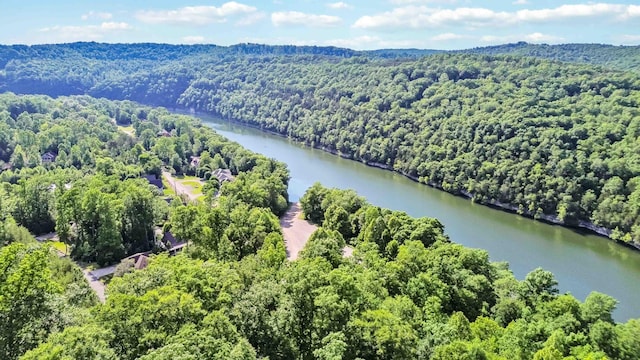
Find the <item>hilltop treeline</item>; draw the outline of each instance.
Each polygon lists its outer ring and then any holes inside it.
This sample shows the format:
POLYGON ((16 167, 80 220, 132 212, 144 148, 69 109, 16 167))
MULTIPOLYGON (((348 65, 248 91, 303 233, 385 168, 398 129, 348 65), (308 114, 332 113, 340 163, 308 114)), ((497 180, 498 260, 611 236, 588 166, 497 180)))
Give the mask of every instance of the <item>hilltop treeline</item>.
MULTIPOLYGON (((633 243, 640 241, 640 118, 637 110, 640 99, 640 77, 632 73, 612 71, 588 65, 575 65, 523 57, 458 54, 437 54, 417 59, 358 56, 330 48, 261 47, 256 45, 239 45, 233 53, 230 48, 147 45, 111 45, 85 43, 27 48, 22 56, 8 61, 0 75, 0 88, 21 92, 44 92, 54 95, 74 93, 174 107, 188 108, 251 124, 360 161, 393 170, 453 193, 463 194, 478 202, 498 205, 526 215, 571 225, 595 228, 617 240, 633 243), (162 60, 146 53, 166 53, 162 60)), ((605 46, 583 46, 580 51, 604 53, 605 46)), ((552 47, 563 54, 576 46, 552 47)), ((515 44, 513 50, 531 47, 515 44)), ((128 122, 126 114, 117 120, 128 122)))
POLYGON ((580 63, 600 65, 613 69, 633 71, 640 72, 640 46, 618 46, 602 44, 562 44, 558 45, 536 44, 529 44, 525 42, 518 43, 492 46, 456 51, 457 52, 492 55, 511 55, 526 56, 575 63, 580 63))

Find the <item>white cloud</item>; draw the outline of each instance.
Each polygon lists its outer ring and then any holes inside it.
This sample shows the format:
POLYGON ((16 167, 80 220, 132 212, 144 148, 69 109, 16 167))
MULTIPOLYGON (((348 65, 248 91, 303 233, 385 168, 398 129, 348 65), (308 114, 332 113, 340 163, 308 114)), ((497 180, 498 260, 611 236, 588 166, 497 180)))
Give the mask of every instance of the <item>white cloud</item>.
POLYGON ((100 25, 100 29, 104 31, 128 30, 132 29, 132 26, 127 23, 123 22, 104 22, 100 25))
POLYGON ((396 8, 389 12, 371 16, 364 16, 360 18, 354 23, 353 27, 358 28, 372 29, 379 28, 415 28, 438 27, 446 25, 463 24, 467 24, 470 26, 479 26, 485 24, 489 24, 499 21, 507 21, 510 16, 508 12, 495 12, 491 10, 482 8, 435 9, 422 6, 407 6, 405 7, 396 8))
POLYGON ((309 14, 295 11, 288 11, 286 12, 275 12, 271 14, 272 23, 276 26, 285 26, 292 25, 297 26, 320 27, 330 27, 339 25, 342 21, 341 17, 326 15, 309 14))
POLYGON ((203 43, 205 40, 206 39, 202 36, 184 36, 186 37, 182 37, 182 43, 189 44, 194 44, 203 43))
POLYGON ((525 5, 529 3, 529 1, 527 0, 516 0, 511 4, 518 5, 525 5))
POLYGON ((470 36, 460 34, 450 33, 443 33, 431 37, 430 40, 433 41, 451 41, 464 39, 468 39, 469 37, 470 36))
POLYGON ((339 2, 325 4, 328 5, 326 6, 332 9, 347 9, 352 8, 354 7, 344 2, 341 1, 339 2))
POLYGON ((465 26, 474 28, 481 27, 512 25, 522 23, 547 22, 560 22, 580 18, 623 19, 640 16, 640 6, 602 3, 590 3, 586 4, 562 5, 558 7, 533 10, 525 9, 513 12, 497 11, 485 8, 475 8, 461 7, 452 9, 432 8, 425 6, 408 6, 396 8, 391 11, 379 14, 359 17, 353 25, 354 28, 374 29, 393 28, 434 28, 446 26, 465 26))
POLYGON ((123 22, 104 22, 99 25, 75 26, 56 26, 43 28, 38 31, 48 33, 54 38, 61 41, 76 41, 97 40, 101 39, 106 35, 111 33, 132 30, 133 28, 130 24, 123 22))
POLYGON ((412 40, 385 40, 377 36, 371 36, 365 35, 352 38, 343 38, 324 40, 298 39, 287 37, 268 38, 254 37, 247 37, 240 39, 240 42, 244 42, 264 44, 281 45, 294 45, 301 46, 305 45, 312 46, 334 46, 360 50, 388 48, 421 48, 425 47, 425 43, 420 41, 412 40))
POLYGON ((256 12, 258 8, 232 1, 223 4, 219 7, 213 6, 190 6, 172 10, 146 10, 140 11, 136 14, 136 18, 140 21, 147 23, 154 24, 194 25, 200 26, 212 23, 222 23, 227 21, 227 17, 231 16, 251 14, 256 12))
POLYGON ((622 15, 622 18, 625 19, 633 17, 640 17, 640 5, 629 5, 626 10, 626 13, 622 15))
POLYGON ((559 43, 565 40, 564 38, 558 36, 546 34, 537 32, 529 34, 515 34, 511 35, 499 36, 488 35, 480 37, 479 41, 486 43, 492 43, 494 44, 520 41, 524 41, 532 43, 559 43))
POLYGON ((619 14, 620 15, 625 13, 627 6, 625 5, 601 3, 592 3, 590 4, 584 4, 562 5, 558 7, 545 9, 533 10, 524 9, 516 12, 514 20, 529 22, 534 22, 553 21, 581 17, 589 17, 611 15, 619 14))
POLYGON ((104 20, 108 20, 112 18, 112 13, 102 12, 89 11, 88 13, 82 15, 81 18, 82 20, 97 19, 104 20))
POLYGON ((236 25, 243 26, 249 26, 254 24, 258 22, 266 17, 266 14, 262 12, 255 12, 257 13, 252 13, 245 16, 236 21, 236 25))
POLYGON ((295 39, 287 37, 277 37, 273 38, 259 37, 245 37, 238 40, 242 43, 254 43, 258 44, 281 45, 293 45, 297 46, 316 45, 320 45, 319 41, 309 39, 305 40, 295 39))
POLYGON ((370 36, 364 35, 366 36, 361 36, 353 38, 337 39, 326 40, 324 45, 328 45, 340 47, 353 48, 357 48, 368 47, 366 45, 377 44, 382 40, 376 36, 370 36))

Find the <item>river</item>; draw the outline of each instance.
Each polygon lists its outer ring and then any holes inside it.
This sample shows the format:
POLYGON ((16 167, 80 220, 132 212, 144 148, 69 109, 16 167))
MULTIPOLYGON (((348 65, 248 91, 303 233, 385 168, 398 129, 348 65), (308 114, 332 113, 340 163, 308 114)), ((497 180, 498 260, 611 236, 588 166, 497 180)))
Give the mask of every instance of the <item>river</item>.
POLYGON ((200 116, 204 124, 213 128, 219 133, 249 149, 286 163, 291 173, 289 188, 290 201, 297 201, 314 182, 319 181, 325 186, 354 189, 371 203, 382 207, 404 211, 415 217, 435 217, 445 225, 445 231, 453 241, 469 247, 486 249, 493 261, 508 261, 513 272, 520 280, 533 269, 541 267, 555 274, 561 292, 569 292, 582 301, 593 290, 614 296, 620 302, 614 313, 615 321, 625 321, 631 318, 640 318, 640 252, 621 246, 596 235, 584 234, 565 228, 548 224, 473 203, 467 200, 413 181, 399 174, 367 166, 361 163, 336 156, 260 130, 212 118, 200 116))

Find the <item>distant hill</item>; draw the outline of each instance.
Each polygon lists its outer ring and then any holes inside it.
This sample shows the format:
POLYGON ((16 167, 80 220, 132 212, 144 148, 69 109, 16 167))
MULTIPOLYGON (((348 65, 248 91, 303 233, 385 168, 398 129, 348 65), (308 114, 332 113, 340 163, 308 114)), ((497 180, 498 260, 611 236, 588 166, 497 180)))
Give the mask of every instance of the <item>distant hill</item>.
POLYGON ((510 55, 529 56, 539 58, 548 59, 566 62, 600 65, 608 68, 620 70, 628 70, 640 72, 640 46, 619 46, 600 44, 564 44, 558 45, 536 44, 531 44, 524 42, 523 42, 455 51, 454 52, 478 54, 497 55, 510 55))
POLYGON ((465 53, 469 54, 525 56, 574 63, 583 63, 603 66, 611 69, 640 72, 640 46, 619 46, 600 44, 563 44, 559 45, 533 44, 523 42, 459 50, 409 49, 384 49, 361 51, 337 47, 323 46, 268 45, 247 43, 228 46, 220 46, 211 44, 193 45, 177 45, 148 43, 126 44, 110 44, 90 42, 77 42, 77 43, 46 45, 0 45, 0 67, 4 67, 11 59, 25 59, 34 58, 43 59, 79 57, 100 60, 175 60, 187 57, 204 55, 219 57, 245 55, 277 56, 282 55, 308 55, 344 58, 363 56, 375 59, 413 59, 440 53, 465 53))

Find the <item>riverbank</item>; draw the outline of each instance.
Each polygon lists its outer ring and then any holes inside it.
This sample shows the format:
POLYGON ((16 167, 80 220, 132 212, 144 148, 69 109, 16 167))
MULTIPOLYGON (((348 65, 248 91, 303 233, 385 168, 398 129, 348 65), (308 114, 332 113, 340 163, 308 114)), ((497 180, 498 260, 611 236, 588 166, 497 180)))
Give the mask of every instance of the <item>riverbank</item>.
POLYGON ((640 303, 640 251, 615 244, 587 231, 572 230, 564 226, 555 226, 543 221, 536 221, 488 206, 479 206, 462 196, 457 196, 417 182, 397 173, 366 165, 361 162, 348 160, 279 136, 217 118, 201 117, 202 124, 214 129, 220 134, 251 150, 286 163, 291 171, 288 191, 292 202, 297 202, 316 181, 326 186, 353 190, 377 206, 405 212, 411 216, 436 218, 445 226, 446 232, 453 241, 469 247, 487 250, 492 261, 506 261, 517 279, 524 279, 529 272, 538 267, 554 272, 561 292, 570 292, 582 300, 592 291, 610 294, 620 301, 614 318, 619 321, 638 316, 638 308, 632 305, 640 303))
POLYGON ((478 201, 474 198, 474 194, 464 191, 447 191, 437 184, 421 181, 418 177, 407 174, 397 170, 385 164, 360 160, 328 147, 311 144, 265 128, 257 125, 236 120, 230 119, 225 119, 206 113, 198 112, 176 111, 180 113, 196 116, 203 118, 209 118, 215 121, 223 121, 232 124, 257 130, 264 133, 287 139, 308 147, 326 152, 344 159, 358 162, 368 166, 396 173, 405 177, 413 181, 474 202, 475 203, 534 220, 549 224, 563 227, 574 231, 578 233, 590 233, 610 240, 614 243, 636 251, 640 250, 640 243, 626 243, 612 238, 613 229, 608 229, 587 221, 581 220, 576 224, 566 224, 554 215, 545 214, 537 216, 526 210, 521 210, 516 206, 509 204, 496 201, 478 201))
POLYGON ((430 182, 421 181, 418 177, 413 176, 394 169, 385 164, 358 160, 325 147, 314 147, 352 161, 357 161, 369 166, 397 173, 411 180, 451 194, 457 196, 470 200, 478 204, 490 207, 513 214, 519 215, 530 219, 564 227, 576 231, 587 231, 591 233, 611 240, 617 244, 636 250, 640 251, 640 243, 628 243, 618 240, 612 238, 613 230, 602 227, 588 221, 581 220, 575 225, 567 224, 554 215, 544 214, 537 216, 529 211, 520 209, 514 205, 493 200, 487 201, 477 201, 472 193, 462 190, 453 192, 443 189, 440 185, 430 182))

